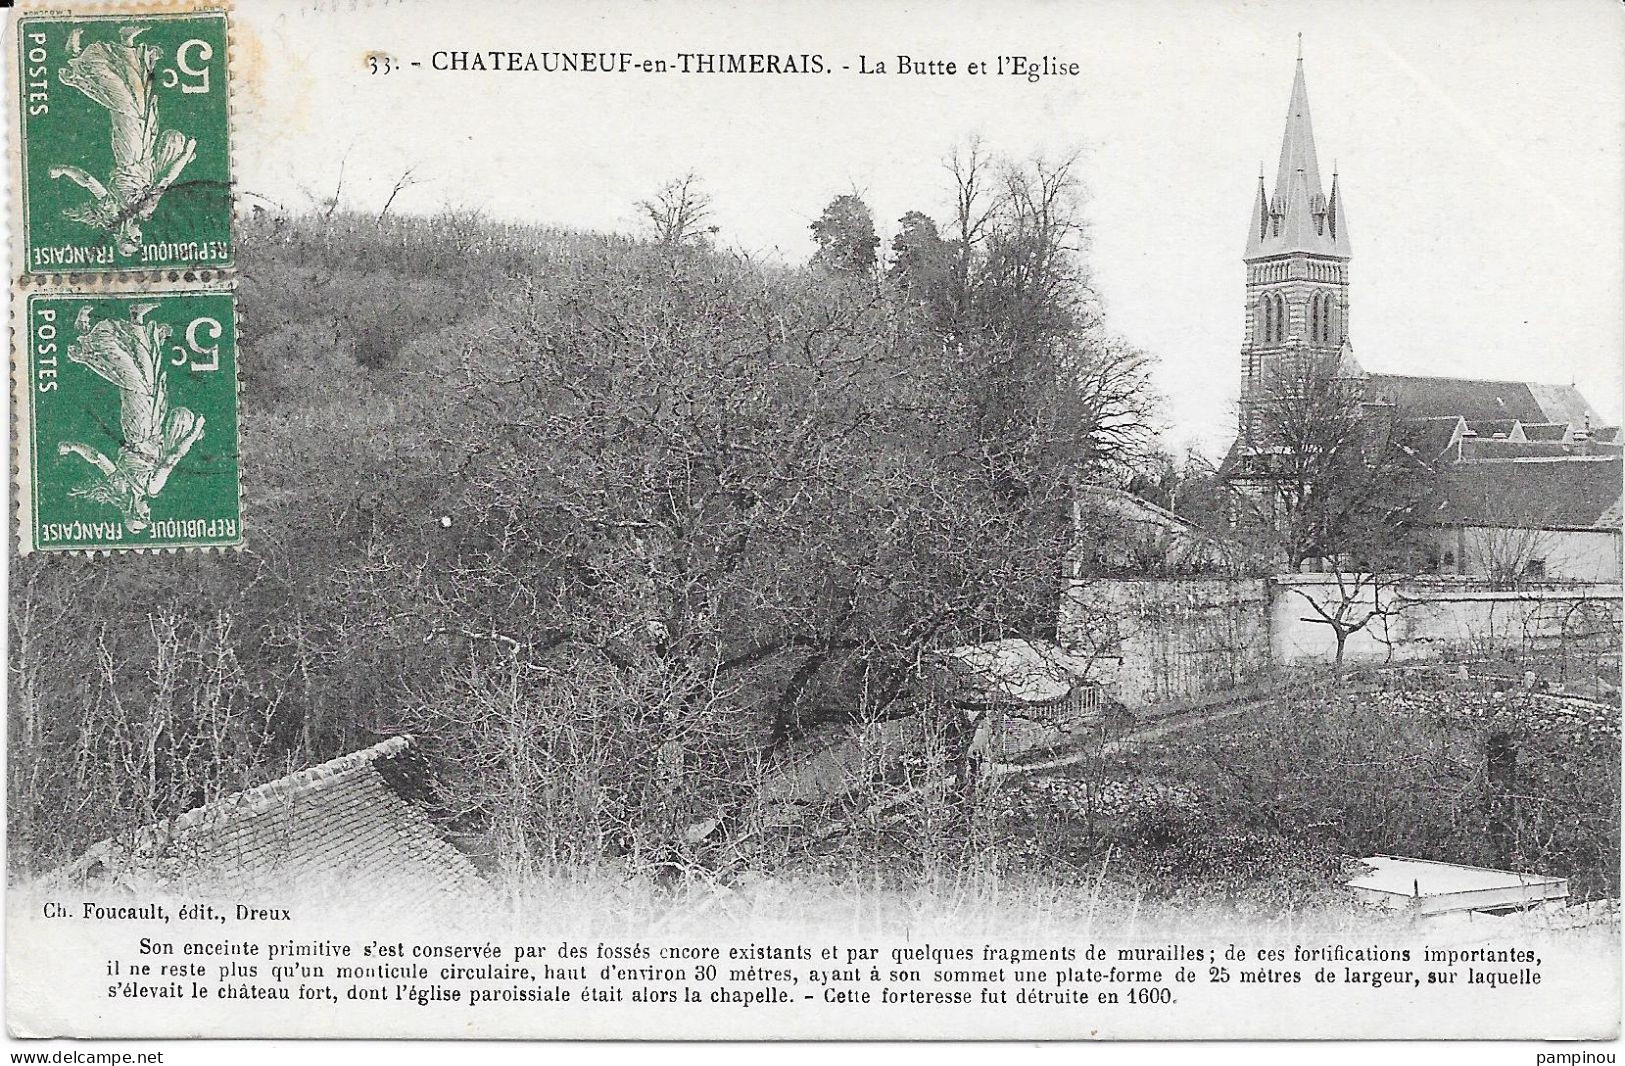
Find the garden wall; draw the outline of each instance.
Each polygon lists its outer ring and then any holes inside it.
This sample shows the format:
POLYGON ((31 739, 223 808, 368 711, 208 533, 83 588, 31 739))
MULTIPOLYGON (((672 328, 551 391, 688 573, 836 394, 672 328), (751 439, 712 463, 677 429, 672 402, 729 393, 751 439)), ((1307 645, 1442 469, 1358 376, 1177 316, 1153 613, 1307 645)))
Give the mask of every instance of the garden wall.
MULTIPOLYGON (((1113 697, 1132 707, 1178 700, 1235 687, 1272 666, 1334 660, 1336 636, 1309 601, 1334 612, 1350 586, 1330 574, 1306 573, 1263 578, 1081 579, 1073 582, 1062 598, 1058 636, 1064 648, 1091 660, 1090 678, 1103 684, 1113 697)), ((1347 639, 1345 661, 1383 661, 1427 658, 1462 652, 1479 654, 1618 645, 1622 592, 1619 582, 1547 582, 1506 590, 1472 577, 1428 577, 1362 591, 1350 598, 1352 618, 1360 618, 1380 594, 1385 614, 1347 639)))
POLYGON ((1235 686, 1268 667, 1270 650, 1268 585, 1265 579, 1191 578, 1145 579, 1112 578, 1075 580, 1064 595, 1058 632, 1062 646, 1093 661, 1092 675, 1116 698, 1130 707, 1181 699, 1235 686))

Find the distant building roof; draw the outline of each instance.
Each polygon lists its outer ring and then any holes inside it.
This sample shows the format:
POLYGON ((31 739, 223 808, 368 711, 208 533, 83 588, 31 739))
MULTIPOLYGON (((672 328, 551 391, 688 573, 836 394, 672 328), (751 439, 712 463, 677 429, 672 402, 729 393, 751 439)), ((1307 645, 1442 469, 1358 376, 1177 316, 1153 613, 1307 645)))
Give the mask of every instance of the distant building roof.
POLYGON ((1584 529, 1610 527, 1609 516, 1618 514, 1625 470, 1619 456, 1543 459, 1510 459, 1457 463, 1441 469, 1441 490, 1436 520, 1447 524, 1555 529, 1584 529))
POLYGON ((1413 419, 1405 419, 1397 425, 1395 435, 1398 442, 1413 453, 1418 459, 1430 464, 1456 445, 1459 433, 1465 429, 1465 424, 1459 416, 1413 419))
POLYGON ((1507 418, 1505 419, 1468 419, 1465 424, 1468 431, 1479 437, 1489 439, 1498 437, 1510 440, 1522 440, 1521 424, 1517 418, 1507 418))
POLYGON ((1548 422, 1546 423, 1526 423, 1522 425, 1522 431, 1526 440, 1537 442, 1567 442, 1572 427, 1569 423, 1559 422, 1548 422))
POLYGON ((1570 456, 1574 454, 1573 447, 1554 441, 1534 441, 1495 439, 1476 439, 1464 444, 1463 460, 1479 460, 1570 456))
POLYGON ((1089 658, 1071 654, 1048 642, 1021 638, 1008 638, 994 641, 945 649, 937 653, 957 676, 969 696, 988 702, 1045 703, 1065 698, 1087 675, 1090 667, 1089 658))
MULTIPOLYGON (((1075 498, 1080 507, 1078 519, 1085 524, 1095 515, 1105 515, 1121 527, 1118 532, 1144 538, 1147 544, 1156 543, 1164 565, 1190 571, 1218 568, 1237 561, 1243 553, 1239 546, 1221 539, 1180 515, 1130 492, 1106 486, 1084 484, 1077 487, 1075 498)), ((1111 540, 1120 549, 1127 543, 1122 536, 1111 540)))
POLYGON ((1598 423, 1596 413, 1574 386, 1548 385, 1538 383, 1371 373, 1367 377, 1370 399, 1394 404, 1404 418, 1460 417, 1472 421, 1514 419, 1528 423, 1564 422, 1583 426, 1588 418, 1598 423))
POLYGON ((1112 487, 1085 483, 1077 486, 1077 496, 1110 509, 1125 519, 1141 524, 1150 525, 1173 532, 1180 532, 1199 537, 1208 535, 1193 523, 1174 512, 1130 492, 1112 487))
POLYGON ((191 810, 170 821, 136 828, 93 845, 81 858, 44 876, 46 881, 147 886, 175 883, 194 890, 240 891, 247 888, 309 884, 387 886, 399 892, 388 901, 402 907, 436 897, 457 896, 481 883, 471 861, 443 838, 421 806, 429 780, 427 761, 410 736, 398 736, 368 748, 191 810))

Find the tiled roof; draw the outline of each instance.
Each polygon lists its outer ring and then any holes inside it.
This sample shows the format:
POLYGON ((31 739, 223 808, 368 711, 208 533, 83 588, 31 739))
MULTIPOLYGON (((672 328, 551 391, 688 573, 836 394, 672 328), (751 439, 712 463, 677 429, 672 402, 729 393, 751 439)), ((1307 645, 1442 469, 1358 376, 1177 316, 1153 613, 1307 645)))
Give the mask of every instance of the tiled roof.
POLYGON ((1559 442, 1492 439, 1478 439, 1464 444, 1463 459, 1500 459, 1550 457, 1555 458, 1574 454, 1574 448, 1559 442))
POLYGON ((1587 402, 1573 386, 1558 386, 1527 382, 1431 377, 1372 373, 1367 378, 1370 398, 1395 404, 1403 418, 1460 417, 1469 421, 1513 419, 1528 423, 1565 422, 1583 425, 1587 417, 1598 420, 1587 402))
POLYGON ((1478 437, 1489 439, 1499 437, 1510 439, 1519 439, 1521 423, 1514 417, 1504 419, 1489 419, 1467 420, 1466 425, 1468 430, 1478 437))
POLYGON ((45 876, 45 881, 135 885, 176 884, 198 891, 310 885, 386 887, 395 890, 386 897, 399 905, 462 894, 481 884, 471 861, 445 840, 422 807, 430 775, 426 759, 410 736, 399 737, 191 810, 167 822, 139 827, 96 844, 77 860, 45 876))
POLYGON ((1564 422, 1548 422, 1546 423, 1526 423, 1521 426, 1525 437, 1528 441, 1548 442, 1562 442, 1566 440, 1571 426, 1564 422))
POLYGON ((1442 487, 1436 521, 1452 524, 1557 529, 1589 529, 1609 525, 1608 517, 1618 513, 1622 491, 1622 461, 1618 456, 1550 459, 1513 459, 1453 464, 1441 470, 1442 487))
POLYGON ((1439 417, 1422 419, 1406 419, 1397 426, 1395 434, 1396 440, 1424 462, 1431 463, 1445 453, 1455 443, 1458 431, 1465 426, 1459 417, 1439 417))
POLYGON ((1545 413, 1545 421, 1570 423, 1577 428, 1600 424, 1601 419, 1575 385, 1554 385, 1530 382, 1527 386, 1536 402, 1545 413))

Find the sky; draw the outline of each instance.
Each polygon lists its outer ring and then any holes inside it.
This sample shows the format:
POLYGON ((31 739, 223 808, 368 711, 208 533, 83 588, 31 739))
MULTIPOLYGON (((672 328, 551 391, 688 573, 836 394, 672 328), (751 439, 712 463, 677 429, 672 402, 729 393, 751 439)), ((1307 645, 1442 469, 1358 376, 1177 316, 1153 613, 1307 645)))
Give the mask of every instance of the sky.
POLYGON ((239 0, 235 63, 238 180, 244 190, 296 210, 339 191, 344 207, 376 212, 407 167, 414 178, 391 209, 406 213, 477 207, 492 217, 621 232, 636 230, 635 202, 689 169, 705 181, 723 245, 799 263, 813 250, 807 226, 833 195, 857 190, 871 206, 885 240, 908 209, 946 219, 951 191, 942 160, 971 135, 1016 160, 1081 151, 1092 270, 1111 328, 1156 357, 1169 449, 1221 453, 1229 440, 1239 379, 1245 231, 1261 162, 1273 180, 1299 37, 1320 162, 1339 169, 1353 247, 1350 333, 1358 361, 1372 371, 1576 382, 1608 423, 1620 421, 1625 324, 1625 17, 1614 3, 1408 3, 1028 2, 920 4, 895 0, 736 3, 458 3, 239 0), (629 51, 639 59, 688 52, 821 53, 831 72, 806 76, 435 72, 435 51, 629 51), (964 73, 966 63, 1004 54, 1076 62, 1078 75, 1026 79, 964 73), (859 74, 860 55, 895 68, 897 56, 956 61, 958 75, 859 74), (369 53, 422 64, 371 74, 369 53))

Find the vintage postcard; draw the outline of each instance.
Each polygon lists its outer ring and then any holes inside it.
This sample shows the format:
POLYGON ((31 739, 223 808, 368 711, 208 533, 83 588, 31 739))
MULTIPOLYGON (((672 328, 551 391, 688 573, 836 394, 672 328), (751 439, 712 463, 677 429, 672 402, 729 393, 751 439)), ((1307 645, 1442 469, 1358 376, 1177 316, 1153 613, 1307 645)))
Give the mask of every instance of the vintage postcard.
MULTIPOLYGON (((1314 1053, 1585 1064, 1620 1033, 1621 538, 1625 347, 1625 13, 1610 3, 946 2, 325 1, 139 4, 42 0, 8 19, 12 456, 6 693, 6 1027, 19 1054, 67 1040, 205 1039, 1098 1041, 1120 1058, 1178 1055, 1167 1040, 1583 1041, 1567 1047, 1314 1048, 1314 1053)), ((396 1056, 394 1049, 317 1042, 295 1052, 319 1061, 396 1056)), ((472 1059, 509 1053, 478 1042, 423 1053, 472 1059)))

